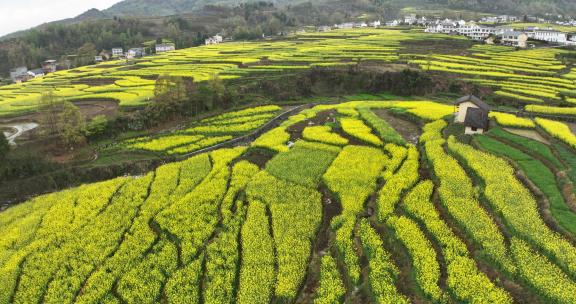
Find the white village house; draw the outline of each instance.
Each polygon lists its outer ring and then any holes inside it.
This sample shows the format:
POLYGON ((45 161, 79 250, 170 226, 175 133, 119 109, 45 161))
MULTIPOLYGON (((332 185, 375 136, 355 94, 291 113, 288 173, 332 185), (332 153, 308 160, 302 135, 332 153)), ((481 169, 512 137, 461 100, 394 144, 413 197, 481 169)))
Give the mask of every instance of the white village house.
POLYGON ((112 57, 115 58, 120 57, 124 55, 123 48, 112 48, 112 57))
POLYGON ((205 45, 209 45, 218 44, 223 42, 223 37, 220 35, 214 35, 216 36, 209 37, 209 38, 205 40, 205 45))
POLYGON ((335 25, 334 27, 338 29, 350 29, 354 28, 355 24, 356 23, 350 22, 346 22, 348 23, 343 23, 335 25))
POLYGON ((33 78, 43 77, 45 74, 44 70, 40 68, 41 69, 36 69, 28 71, 27 74, 33 78))
POLYGON ((173 51, 176 49, 174 43, 164 43, 160 44, 157 44, 155 45, 155 49, 156 53, 162 53, 166 52, 173 51))
POLYGON ((455 108, 455 122, 464 124, 465 128, 465 134, 482 134, 489 129, 489 113, 490 109, 489 105, 484 102, 474 95, 466 95, 454 102, 455 108))
POLYGON ((129 59, 139 58, 144 56, 145 52, 144 48, 130 48, 126 54, 126 57, 129 59))
POLYGON ((415 14, 409 14, 404 17, 404 23, 410 25, 415 24, 417 21, 417 15, 415 14))
POLYGON ((487 38, 492 35, 496 35, 497 29, 494 27, 480 26, 474 23, 469 23, 465 25, 458 27, 457 30, 458 34, 463 35, 469 37, 474 40, 483 40, 487 38))
POLYGON ((566 44, 568 40, 568 34, 566 33, 554 30, 548 30, 535 28, 532 32, 528 32, 529 39, 530 38, 531 38, 535 40, 544 41, 554 43, 562 44, 566 44))
POLYGON ((452 21, 448 19, 441 21, 437 20, 434 24, 429 25, 425 30, 425 32, 430 33, 442 33, 446 34, 457 33, 460 26, 457 22, 452 21))
POLYGON ((528 36, 526 33, 518 31, 507 31, 502 34, 502 41, 501 39, 502 44, 521 48, 526 48, 527 46, 528 36))
POLYGON ((373 21, 368 23, 368 26, 373 27, 377 27, 381 26, 381 21, 379 20, 377 21, 373 21))

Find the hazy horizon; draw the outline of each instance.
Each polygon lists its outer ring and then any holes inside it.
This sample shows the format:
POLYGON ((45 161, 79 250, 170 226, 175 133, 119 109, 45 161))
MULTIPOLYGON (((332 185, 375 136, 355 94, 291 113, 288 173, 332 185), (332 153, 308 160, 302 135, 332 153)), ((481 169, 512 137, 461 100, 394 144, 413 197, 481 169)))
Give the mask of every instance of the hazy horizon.
POLYGON ((0 37, 17 31, 29 29, 44 23, 75 17, 90 9, 95 8, 102 10, 108 8, 116 3, 121 2, 121 0, 55 0, 51 1, 39 0, 22 0, 18 1, 0 1, 0 11, 3 12, 3 16, 0 20, 0 37))

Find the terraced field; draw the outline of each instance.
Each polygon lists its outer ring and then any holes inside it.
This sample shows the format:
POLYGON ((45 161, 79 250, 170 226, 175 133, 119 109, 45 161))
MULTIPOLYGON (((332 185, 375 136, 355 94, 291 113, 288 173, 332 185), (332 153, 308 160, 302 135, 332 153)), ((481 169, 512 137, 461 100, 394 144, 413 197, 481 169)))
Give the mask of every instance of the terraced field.
POLYGON ((418 59, 408 61, 420 66, 423 70, 439 71, 463 75, 467 81, 480 85, 494 88, 497 96, 520 101, 526 103, 567 103, 572 104, 576 102, 576 85, 567 70, 567 66, 559 59, 559 55, 568 53, 570 51, 558 49, 538 49, 517 51, 507 47, 484 45, 476 45, 470 49, 471 54, 467 56, 441 55, 420 55, 418 59))
POLYGON ((305 34, 286 41, 256 42, 235 42, 180 50, 138 60, 128 64, 119 61, 58 72, 23 84, 0 87, 0 115, 13 115, 34 110, 37 106, 43 91, 54 90, 54 95, 70 101, 89 100, 117 100, 122 107, 140 106, 147 103, 153 96, 155 79, 160 75, 192 77, 197 81, 210 80, 214 74, 219 74, 222 79, 238 78, 255 73, 261 74, 296 69, 305 69, 315 66, 345 65, 359 59, 389 62, 398 60, 398 50, 401 41, 418 38, 423 34, 385 30, 355 30, 316 34, 305 34))
POLYGON ((107 148, 114 150, 119 148, 123 150, 136 151, 147 151, 170 155, 177 155, 186 154, 230 140, 241 135, 244 135, 261 127, 270 121, 280 113, 281 107, 274 105, 251 108, 223 114, 198 121, 188 128, 175 132, 171 132, 153 136, 146 136, 129 139, 107 148))
MULTIPOLYGON (((470 146, 444 134, 454 107, 429 101, 382 101, 374 100, 315 106, 295 114, 248 145, 224 148, 163 166, 145 176, 120 178, 41 196, 0 213, 0 303, 294 303, 439 303, 462 302, 485 303, 576 303, 576 251, 572 217, 576 216, 564 187, 571 182, 555 176, 573 176, 574 150, 564 135, 545 131, 551 122, 500 115, 495 118, 504 125, 525 128, 546 137, 552 145, 541 144, 496 128, 487 135, 475 137, 470 146), (387 110, 399 119, 417 122, 422 130, 418 145, 407 144, 391 123, 376 113, 387 110)), ((186 146, 188 141, 216 125, 268 119, 277 107, 248 109, 208 119, 187 134, 137 140, 125 143, 140 149, 148 146, 164 151, 186 146)))
MULTIPOLYGON (((269 73, 296 71, 318 66, 323 67, 353 65, 360 61, 371 61, 385 63, 409 63, 426 71, 437 71, 461 76, 466 81, 495 89, 495 95, 508 100, 544 105, 563 106, 561 114, 574 115, 573 105, 576 101, 576 86, 574 72, 558 57, 568 51, 557 49, 540 49, 517 51, 512 48, 487 45, 475 45, 461 54, 447 54, 444 48, 433 49, 430 54, 416 54, 407 44, 423 40, 439 42, 435 45, 449 45, 468 38, 455 36, 427 34, 417 30, 405 31, 385 29, 356 29, 352 30, 339 30, 326 33, 307 33, 281 40, 249 42, 235 42, 185 49, 127 62, 116 61, 59 72, 22 84, 0 87, 0 116, 11 116, 29 112, 37 108, 42 93, 51 90, 59 97, 73 102, 86 101, 97 103, 115 101, 122 107, 137 107, 147 104, 153 96, 155 79, 161 75, 192 77, 197 81, 207 80, 218 74, 223 79, 232 79, 256 75, 260 77, 269 73)), ((540 113, 553 110, 546 107, 531 109, 540 113)))

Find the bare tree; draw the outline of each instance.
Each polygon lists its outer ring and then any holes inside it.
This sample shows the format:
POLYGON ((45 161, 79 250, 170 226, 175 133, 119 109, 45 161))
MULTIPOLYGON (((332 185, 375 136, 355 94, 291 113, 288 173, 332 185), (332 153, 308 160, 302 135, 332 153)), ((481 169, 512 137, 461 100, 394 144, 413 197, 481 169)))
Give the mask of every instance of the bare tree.
POLYGON ((56 97, 52 91, 50 91, 43 94, 41 98, 40 104, 38 110, 40 114, 40 122, 44 135, 52 136, 58 134, 58 129, 59 113, 61 113, 63 101, 56 97))
POLYGON ((83 144, 86 141, 85 134, 86 125, 84 117, 77 106, 69 102, 63 102, 62 110, 58 118, 58 124, 59 136, 63 143, 65 145, 70 148, 83 144))

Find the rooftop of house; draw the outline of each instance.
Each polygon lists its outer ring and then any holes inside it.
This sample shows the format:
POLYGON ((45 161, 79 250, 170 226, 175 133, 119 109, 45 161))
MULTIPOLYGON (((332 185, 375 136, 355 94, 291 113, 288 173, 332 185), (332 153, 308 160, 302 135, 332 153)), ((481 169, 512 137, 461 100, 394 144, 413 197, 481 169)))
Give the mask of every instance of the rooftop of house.
POLYGON ((551 29, 539 29, 537 28, 533 30, 536 32, 544 32, 557 33, 559 34, 563 32, 557 30, 551 29))
POLYGON ((489 111, 490 110, 490 106, 479 98, 473 95, 465 95, 454 102, 455 105, 459 105, 465 102, 471 102, 477 106, 481 109, 485 111, 489 111))
POLYGON ((507 36, 518 37, 524 34, 525 36, 525 33, 524 32, 516 31, 508 31, 503 33, 505 34, 503 35, 507 36))
POLYGON ((478 129, 487 129, 489 121, 488 118, 487 112, 482 110, 483 109, 475 108, 469 108, 467 111, 466 116, 464 122, 465 127, 470 127, 478 129))
POLYGON ((35 70, 30 70, 29 72, 34 74, 37 75, 44 74, 44 70, 42 69, 33 69, 35 70))

